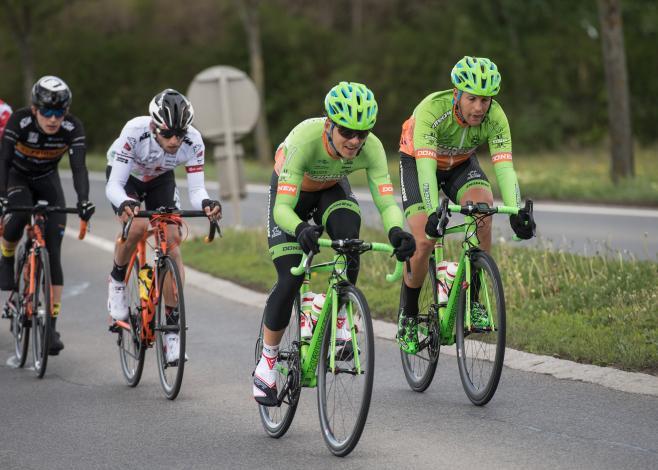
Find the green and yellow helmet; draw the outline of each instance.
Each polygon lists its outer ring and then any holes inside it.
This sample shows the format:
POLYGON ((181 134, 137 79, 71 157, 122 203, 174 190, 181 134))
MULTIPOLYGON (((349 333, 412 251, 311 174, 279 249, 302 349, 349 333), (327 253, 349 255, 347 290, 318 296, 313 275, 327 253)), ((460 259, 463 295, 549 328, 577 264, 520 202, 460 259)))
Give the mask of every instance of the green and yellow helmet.
POLYGON ((324 102, 327 115, 334 123, 347 128, 355 130, 369 130, 373 128, 377 119, 378 106, 372 91, 362 84, 353 82, 346 82, 342 81, 331 89, 326 96, 324 102))
POLYGON ((462 92, 467 92, 474 95, 483 96, 493 96, 497 95, 500 89, 501 77, 496 65, 490 59, 467 56, 458 61, 452 69, 451 76, 452 82, 456 88, 462 92))

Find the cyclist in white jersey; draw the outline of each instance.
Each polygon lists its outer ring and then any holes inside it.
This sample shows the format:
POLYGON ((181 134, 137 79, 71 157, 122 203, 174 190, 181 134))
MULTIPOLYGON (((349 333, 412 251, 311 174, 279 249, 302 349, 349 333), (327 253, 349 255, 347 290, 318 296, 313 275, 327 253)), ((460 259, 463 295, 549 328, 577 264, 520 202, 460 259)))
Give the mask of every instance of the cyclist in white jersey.
POLYGON ((12 113, 12 109, 7 103, 0 99, 0 141, 1 141, 4 130, 10 117, 12 113))
MULTIPOLYGON (((123 223, 138 212, 141 202, 145 203, 146 210, 153 210, 163 207, 181 207, 173 171, 176 166, 185 165, 190 202, 194 209, 203 209, 210 218, 219 219, 222 215, 219 201, 210 199, 205 188, 204 177, 204 157, 205 147, 199 131, 191 126, 194 116, 193 107, 187 98, 175 90, 167 89, 154 97, 149 106, 149 116, 136 117, 128 122, 107 153, 108 158, 106 195, 123 223)), ((126 242, 115 246, 114 264, 110 276, 108 290, 108 308, 113 320, 125 320, 128 315, 128 301, 124 283, 127 266, 138 242, 148 227, 148 219, 134 219, 126 242)), ((181 255, 178 246, 181 236, 177 226, 171 224, 168 235, 175 245, 168 253, 176 262, 184 281, 184 273, 181 255)), ((177 361, 179 355, 178 334, 171 333, 166 336, 166 353, 168 362, 177 361)))

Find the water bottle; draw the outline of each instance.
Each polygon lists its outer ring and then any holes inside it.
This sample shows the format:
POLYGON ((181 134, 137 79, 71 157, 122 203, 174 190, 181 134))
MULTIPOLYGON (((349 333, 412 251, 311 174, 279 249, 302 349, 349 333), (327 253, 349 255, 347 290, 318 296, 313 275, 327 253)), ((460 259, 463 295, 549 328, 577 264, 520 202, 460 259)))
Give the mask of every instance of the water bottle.
POLYGON ((448 301, 450 291, 455 279, 458 267, 458 263, 449 261, 441 261, 437 267, 437 289, 439 305, 442 306, 446 305, 448 301))
POLYGON ((302 340, 307 341, 311 339, 313 330, 313 325, 311 321, 312 309, 313 302, 316 295, 315 293, 308 291, 303 293, 301 299, 300 329, 300 335, 302 340))
POLYGON ((140 298, 144 300, 148 300, 149 296, 149 292, 152 284, 153 278, 153 271, 152 267, 146 264, 140 269, 138 276, 139 280, 139 286, 140 298))

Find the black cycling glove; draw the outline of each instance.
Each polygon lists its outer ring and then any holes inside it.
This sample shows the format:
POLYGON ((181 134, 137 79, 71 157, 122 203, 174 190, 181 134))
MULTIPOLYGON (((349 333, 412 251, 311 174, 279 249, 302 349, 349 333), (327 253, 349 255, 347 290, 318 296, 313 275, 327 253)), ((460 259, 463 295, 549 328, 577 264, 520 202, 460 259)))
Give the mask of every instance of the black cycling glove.
POLYGON ((536 234, 536 224, 533 217, 525 209, 520 209, 517 215, 510 215, 510 224, 516 236, 521 239, 526 240, 530 239, 536 234))
POLYGON ((295 230, 296 237, 304 253, 308 254, 312 251, 317 254, 319 251, 318 238, 322 235, 324 228, 323 226, 313 226, 305 222, 301 222, 295 230))
POLYGON ((395 250, 394 252, 398 261, 404 261, 407 259, 412 257, 416 248, 415 240, 412 234, 405 231, 398 227, 392 227, 388 234, 389 241, 395 250))
POLYGON ((78 214, 80 219, 84 221, 89 221, 95 211, 95 204, 89 201, 84 200, 82 201, 78 201, 77 206, 78 214))

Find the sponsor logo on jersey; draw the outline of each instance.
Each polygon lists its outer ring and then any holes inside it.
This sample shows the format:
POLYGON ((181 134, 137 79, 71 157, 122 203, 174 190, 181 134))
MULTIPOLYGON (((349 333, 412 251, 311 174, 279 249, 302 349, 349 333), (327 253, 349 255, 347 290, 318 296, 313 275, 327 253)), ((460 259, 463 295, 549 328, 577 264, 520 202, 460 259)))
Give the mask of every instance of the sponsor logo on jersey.
POLYGON ((136 146, 137 142, 137 140, 135 138, 131 137, 127 137, 127 141, 130 146, 134 148, 136 146))
POLYGON ((115 156, 115 161, 126 164, 127 163, 129 162, 129 159, 125 157, 121 156, 115 156))
POLYGON ((434 150, 430 149, 420 149, 415 152, 415 153, 416 158, 436 158, 437 154, 438 153, 434 150))
POLYGON ((28 126, 32 122, 32 118, 29 116, 24 118, 20 121, 19 125, 22 129, 28 126))
POLYGON ((447 117, 451 115, 452 111, 452 109, 447 111, 437 119, 435 120, 431 126, 432 129, 434 129, 440 125, 447 117))
POLYGON ((385 196, 394 194, 393 185, 389 183, 387 184, 382 184, 378 186, 379 191, 380 195, 385 196))
POLYGON ((501 153, 493 155, 492 156, 492 163, 496 164, 497 163, 508 161, 512 161, 512 153, 508 152, 503 152, 505 153, 501 153))
POLYGON ((129 143, 127 142, 125 142, 123 146, 123 148, 127 151, 131 151, 132 149, 129 143))
POLYGON ((471 170, 467 175, 467 180, 482 178, 482 174, 477 170, 471 170))
POLYGON ((149 138, 150 136, 150 132, 146 131, 148 132, 144 132, 141 136, 140 134, 139 140, 140 142, 144 140, 149 138))
POLYGON ((192 166, 186 166, 186 172, 189 173, 203 172, 204 168, 204 166, 202 165, 196 165, 192 166))
POLYGON ((297 192, 297 185, 286 183, 279 183, 277 187, 277 194, 296 196, 297 192))
POLYGON ((61 148, 47 149, 37 149, 27 146, 20 142, 15 145, 16 151, 25 156, 37 159, 41 159, 48 160, 56 159, 60 157, 69 150, 67 145, 61 148))
POLYGON ((65 120, 65 121, 62 122, 62 128, 70 132, 74 130, 75 128, 75 126, 73 122, 65 120))
POLYGON ((27 141, 29 143, 37 143, 39 138, 39 134, 36 132, 31 132, 31 130, 28 134, 27 141))

